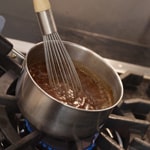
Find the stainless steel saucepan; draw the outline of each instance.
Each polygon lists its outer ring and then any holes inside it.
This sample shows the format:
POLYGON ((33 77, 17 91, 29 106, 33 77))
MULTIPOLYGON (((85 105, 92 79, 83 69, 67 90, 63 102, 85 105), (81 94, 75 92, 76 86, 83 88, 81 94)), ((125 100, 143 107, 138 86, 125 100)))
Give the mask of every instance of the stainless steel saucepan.
POLYGON ((44 60, 44 56, 43 43, 40 43, 31 48, 24 61, 24 66, 22 74, 17 84, 16 93, 18 97, 18 105, 22 113, 29 121, 33 126, 47 134, 59 138, 64 138, 68 139, 83 138, 93 135, 104 123, 108 117, 112 110, 121 100, 123 93, 123 89, 121 81, 119 77, 112 67, 105 62, 104 59, 92 51, 82 46, 69 42, 64 42, 65 45, 72 59, 81 63, 89 68, 94 73, 100 76, 105 82, 109 84, 112 89, 115 102, 113 106, 103 109, 97 110, 83 110, 79 109, 63 104, 59 101, 45 92, 44 90, 40 88, 36 82, 33 79, 29 71, 30 66, 42 60, 44 60))
MULTIPOLYGON (((113 109, 121 100, 123 93, 123 87, 121 81, 119 77, 112 67, 105 62, 103 58, 92 51, 80 45, 74 43, 68 42, 64 42, 65 45, 72 59, 81 63, 87 67, 96 74, 100 76, 105 82, 109 84, 112 90, 115 103, 110 107, 104 109, 96 110, 83 110, 79 109, 63 104, 59 101, 48 94, 42 89, 41 89, 33 79, 29 71, 30 66, 40 61, 45 59, 44 56, 43 43, 39 43, 30 49, 24 60, 23 65, 23 70, 17 83, 16 91, 16 95, 18 98, 18 105, 22 113, 29 121, 34 127, 41 131, 42 131, 48 135, 53 136, 57 138, 75 139, 88 137, 92 135, 96 132, 102 127, 109 115, 113 109)), ((12 48, 12 44, 0 36, 0 50, 0 54, 7 54, 10 50, 12 48)), ((20 58, 20 54, 16 53, 20 58)))

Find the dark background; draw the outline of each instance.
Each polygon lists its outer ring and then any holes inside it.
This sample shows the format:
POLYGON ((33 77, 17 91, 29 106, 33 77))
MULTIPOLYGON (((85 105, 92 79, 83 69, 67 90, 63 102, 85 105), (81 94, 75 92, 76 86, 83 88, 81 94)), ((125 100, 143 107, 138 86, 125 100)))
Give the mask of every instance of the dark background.
MULTIPOLYGON (((59 33, 63 40, 66 40, 78 43, 87 47, 90 48, 104 57, 123 61, 127 62, 146 66, 150 66, 150 25, 150 10, 149 8, 150 4, 150 0, 104 0, 51 0, 53 12, 58 29, 59 33)), ((2 32, 3 35, 8 37, 22 40, 36 43, 42 40, 42 38, 33 8, 32 0, 0 0, 0 15, 4 17, 6 20, 5 26, 2 32)))

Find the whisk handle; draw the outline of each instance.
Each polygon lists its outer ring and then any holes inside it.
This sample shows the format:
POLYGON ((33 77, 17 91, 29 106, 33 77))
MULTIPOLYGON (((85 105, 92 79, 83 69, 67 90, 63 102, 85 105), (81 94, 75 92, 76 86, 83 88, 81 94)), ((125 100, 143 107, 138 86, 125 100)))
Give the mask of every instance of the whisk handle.
POLYGON ((39 12, 44 11, 50 9, 51 5, 50 7, 50 3, 49 0, 33 0, 33 3, 35 12, 39 12))
POLYGON ((33 0, 34 9, 36 14, 37 14, 38 21, 41 29, 41 31, 43 35, 47 35, 52 33, 57 32, 57 28, 56 27, 55 22, 51 8, 50 1, 48 0, 33 0))

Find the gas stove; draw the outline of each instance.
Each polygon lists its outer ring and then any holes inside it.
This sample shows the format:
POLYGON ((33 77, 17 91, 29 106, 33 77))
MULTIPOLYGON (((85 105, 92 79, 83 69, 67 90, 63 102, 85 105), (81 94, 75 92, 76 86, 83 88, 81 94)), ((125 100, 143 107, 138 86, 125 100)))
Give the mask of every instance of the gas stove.
MULTIPOLYGON (((113 66, 120 76, 122 80, 124 88, 124 94, 122 102, 116 107, 110 115, 104 126, 101 130, 91 137, 84 139, 78 139, 74 141, 70 141, 55 139, 44 134, 37 130, 32 127, 28 121, 20 112, 17 106, 17 99, 15 95, 15 89, 16 85, 21 69, 18 59, 12 52, 7 55, 0 55, 0 121, 0 150, 66 150, 130 150, 150 150, 150 84, 150 71, 149 67, 145 67, 114 60, 104 59, 113 66)), ((20 50, 24 53, 34 45, 34 43, 25 42, 13 39, 9 39, 14 45, 14 49, 20 50)))

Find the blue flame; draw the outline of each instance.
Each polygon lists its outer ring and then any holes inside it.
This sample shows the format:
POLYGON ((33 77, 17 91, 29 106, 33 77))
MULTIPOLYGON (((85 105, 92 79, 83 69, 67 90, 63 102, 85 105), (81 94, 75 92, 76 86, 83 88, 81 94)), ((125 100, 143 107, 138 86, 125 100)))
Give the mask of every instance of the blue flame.
POLYGON ((33 130, 33 129, 27 120, 25 118, 25 124, 28 131, 30 134, 33 130))
POLYGON ((44 148, 48 150, 55 150, 57 149, 53 148, 49 145, 43 141, 40 141, 39 144, 44 148))
POLYGON ((99 135, 99 133, 95 133, 95 134, 92 141, 91 145, 90 145, 86 148, 83 150, 93 150, 96 146, 96 140, 98 139, 99 135))
MULTIPOLYGON (((96 141, 99 136, 99 133, 96 133, 93 138, 92 143, 87 147, 82 150, 93 150, 96 146, 96 141)), ((56 150, 56 149, 51 147, 50 145, 45 142, 41 140, 40 142, 39 140, 39 143, 44 149, 49 150, 56 150)), ((25 124, 28 131, 30 134, 33 130, 33 129, 28 121, 25 119, 25 124)))
MULTIPOLYGON (((39 141, 39 143, 44 149, 49 150, 55 150, 57 149, 53 148, 48 144, 43 141, 39 141)), ((25 124, 27 129, 29 133, 33 132, 33 129, 28 121, 25 119, 25 124)))

